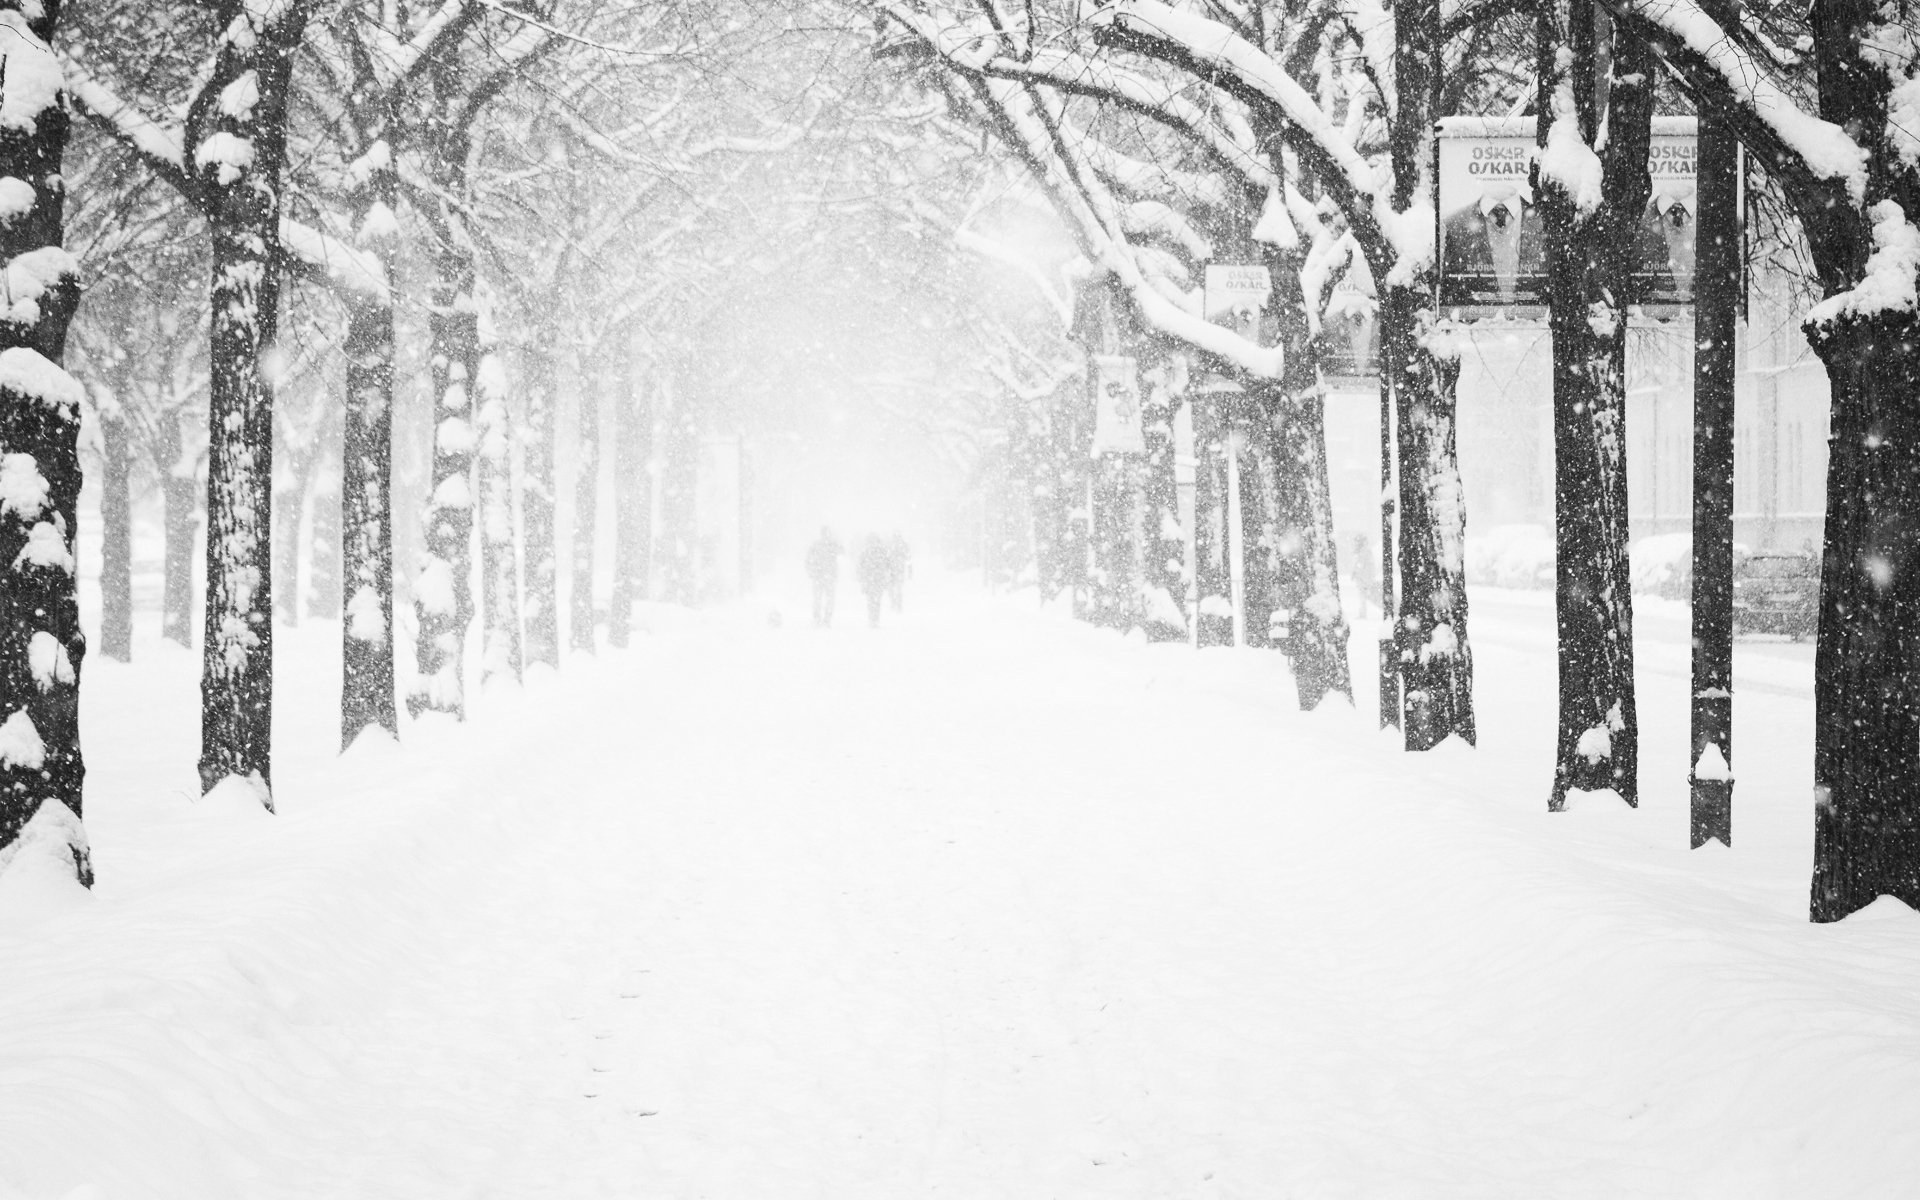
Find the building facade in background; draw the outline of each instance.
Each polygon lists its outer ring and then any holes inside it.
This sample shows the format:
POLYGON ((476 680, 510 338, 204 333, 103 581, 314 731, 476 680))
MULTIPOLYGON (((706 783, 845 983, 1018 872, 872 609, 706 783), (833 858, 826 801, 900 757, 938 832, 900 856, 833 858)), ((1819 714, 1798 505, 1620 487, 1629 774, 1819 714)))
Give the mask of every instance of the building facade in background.
MULTIPOLYGON (((1829 391, 1825 372, 1799 332, 1796 306, 1782 297, 1762 297, 1757 287, 1739 353, 1736 430, 1735 539, 1748 550, 1795 549, 1820 545, 1827 459, 1829 391)), ((1553 526, 1553 464, 1550 338, 1542 323, 1488 319, 1465 327, 1459 395, 1459 458, 1468 501, 1468 542, 1551 539, 1553 526)), ((1666 320, 1637 319, 1630 342, 1627 422, 1630 519, 1634 539, 1689 532, 1691 521, 1693 331, 1685 311, 1666 320)), ((1328 428, 1336 514, 1344 551, 1359 537, 1378 539, 1379 399, 1375 381, 1349 373, 1330 381, 1328 428)))

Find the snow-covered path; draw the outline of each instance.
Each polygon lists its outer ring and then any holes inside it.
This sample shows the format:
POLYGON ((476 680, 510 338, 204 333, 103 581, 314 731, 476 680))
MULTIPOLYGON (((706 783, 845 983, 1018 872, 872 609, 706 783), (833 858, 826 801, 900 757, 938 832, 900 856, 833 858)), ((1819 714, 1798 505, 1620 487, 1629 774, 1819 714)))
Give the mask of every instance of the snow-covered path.
MULTIPOLYGON (((1735 852, 1685 850, 1684 687, 1648 683, 1647 805, 1637 814, 1596 798, 1559 817, 1544 814, 1552 667, 1512 612, 1481 647, 1484 746, 1407 759, 1351 712, 1295 713, 1279 658, 1137 645, 995 602, 957 598, 882 631, 794 629, 660 612, 645 644, 484 704, 469 728, 430 727, 329 762, 325 696, 290 692, 279 818, 195 809, 183 801, 192 743, 97 747, 99 891, 0 917, 0 1196, 875 1197, 1886 1196, 1904 1194, 1920 1164, 1920 923, 1883 905, 1837 928, 1806 925, 1806 703, 1770 693, 1741 702, 1735 852)), ((100 672, 92 703, 152 707, 192 681, 183 656, 145 671, 100 672)))

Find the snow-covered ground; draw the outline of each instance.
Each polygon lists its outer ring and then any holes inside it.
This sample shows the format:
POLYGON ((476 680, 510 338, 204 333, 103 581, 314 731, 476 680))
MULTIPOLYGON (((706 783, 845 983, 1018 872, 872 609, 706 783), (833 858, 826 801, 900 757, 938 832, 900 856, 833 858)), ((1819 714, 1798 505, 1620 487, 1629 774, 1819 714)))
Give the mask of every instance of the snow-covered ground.
POLYGON ((1734 849, 1686 849, 1685 614, 1648 606, 1642 628, 1643 809, 1595 797, 1546 814, 1553 730, 1551 611, 1543 596, 1476 592, 1482 745, 1408 758, 1370 727, 1369 647, 1356 642, 1360 709, 1298 714, 1278 656, 1141 645, 953 586, 885 629, 774 627, 750 609, 705 616, 655 608, 640 644, 480 701, 469 725, 434 724, 334 757, 335 625, 282 631, 277 816, 193 803, 195 657, 143 633, 134 667, 90 661, 85 678, 95 893, 14 882, 0 896, 0 1195, 81 1200, 151 1197, 1303 1197, 1887 1197, 1913 1194, 1920 1160, 1920 918, 1887 900, 1836 926, 1808 925, 1810 651, 1781 642, 1740 645, 1734 849))

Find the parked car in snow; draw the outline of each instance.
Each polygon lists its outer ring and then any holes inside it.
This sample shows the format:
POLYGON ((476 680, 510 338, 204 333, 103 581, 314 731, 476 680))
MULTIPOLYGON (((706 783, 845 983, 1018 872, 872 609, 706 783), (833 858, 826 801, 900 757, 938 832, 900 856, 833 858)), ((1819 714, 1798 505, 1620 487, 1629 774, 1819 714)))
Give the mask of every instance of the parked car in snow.
POLYGON ((1762 632, 1787 634, 1796 641, 1812 634, 1817 628, 1819 581, 1819 562, 1815 555, 1792 552, 1766 552, 1748 556, 1736 564, 1733 591, 1733 632, 1762 632))

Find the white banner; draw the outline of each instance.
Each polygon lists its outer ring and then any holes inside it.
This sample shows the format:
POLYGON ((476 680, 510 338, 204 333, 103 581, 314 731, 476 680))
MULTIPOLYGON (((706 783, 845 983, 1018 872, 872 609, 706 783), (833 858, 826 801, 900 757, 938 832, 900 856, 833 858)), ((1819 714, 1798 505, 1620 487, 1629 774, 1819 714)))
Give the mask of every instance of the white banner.
MULTIPOLYGON (((1207 321, 1231 330, 1254 344, 1262 344, 1262 313, 1272 293, 1271 274, 1262 264, 1213 264, 1206 265, 1204 274, 1203 315, 1207 321)), ((1244 389, 1232 377, 1209 371, 1196 382, 1194 390, 1197 394, 1240 394, 1244 389)))
POLYGON ((1204 317, 1208 321, 1234 330, 1250 340, 1259 341, 1259 317, 1272 292, 1271 277, 1267 267, 1257 264, 1209 264, 1205 267, 1204 286, 1204 317))
MULTIPOLYGON (((1438 142, 1438 233, 1442 273, 1440 301, 1444 307, 1493 308, 1542 308, 1546 303, 1545 261, 1530 174, 1537 156, 1534 119, 1449 118, 1441 121, 1438 142)), ((1636 262, 1627 296, 1629 304, 1680 305, 1692 303, 1697 173, 1694 118, 1656 117, 1649 148, 1650 197, 1634 237, 1636 262)))

